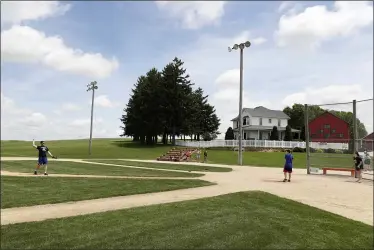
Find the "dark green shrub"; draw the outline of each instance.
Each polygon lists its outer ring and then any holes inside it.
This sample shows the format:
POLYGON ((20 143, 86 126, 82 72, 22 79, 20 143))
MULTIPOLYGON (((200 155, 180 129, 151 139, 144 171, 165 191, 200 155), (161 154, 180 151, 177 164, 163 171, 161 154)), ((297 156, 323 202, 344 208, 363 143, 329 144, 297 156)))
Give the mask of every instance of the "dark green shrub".
POLYGON ((307 151, 303 148, 297 147, 295 147, 295 149, 294 147, 292 151, 294 152, 298 152, 303 153, 307 151))
POLYGON ((330 148, 326 149, 325 148, 324 153, 336 153, 336 151, 334 149, 330 148))

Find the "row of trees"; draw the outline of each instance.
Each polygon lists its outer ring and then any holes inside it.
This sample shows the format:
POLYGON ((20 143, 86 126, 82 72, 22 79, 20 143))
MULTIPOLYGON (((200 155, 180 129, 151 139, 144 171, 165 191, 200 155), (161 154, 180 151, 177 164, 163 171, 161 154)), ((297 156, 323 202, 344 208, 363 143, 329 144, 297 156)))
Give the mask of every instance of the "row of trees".
POLYGON ((162 140, 165 145, 170 135, 173 146, 175 144, 176 136, 189 136, 193 139, 198 140, 202 139, 207 140, 215 139, 219 133, 218 130, 220 122, 215 112, 215 108, 207 102, 208 95, 204 95, 202 88, 192 89, 194 84, 190 82, 190 77, 183 66, 184 63, 176 57, 173 61, 166 65, 161 72, 154 67, 144 75, 139 77, 136 84, 132 90, 132 94, 124 111, 125 112, 121 119, 124 131, 123 136, 132 136, 134 141, 139 141, 143 144, 153 144, 157 143, 158 136, 162 134, 162 140))

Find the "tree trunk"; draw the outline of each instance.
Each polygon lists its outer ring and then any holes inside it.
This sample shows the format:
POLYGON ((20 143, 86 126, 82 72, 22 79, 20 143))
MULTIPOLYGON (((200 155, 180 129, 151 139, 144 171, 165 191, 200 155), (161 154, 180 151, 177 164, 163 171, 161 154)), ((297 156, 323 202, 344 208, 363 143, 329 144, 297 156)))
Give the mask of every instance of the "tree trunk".
POLYGON ((135 142, 139 141, 139 136, 138 135, 134 135, 133 138, 134 143, 135 142))
POLYGON ((186 137, 187 136, 183 135, 183 140, 186 141, 186 137))
POLYGON ((165 146, 167 143, 167 135, 165 130, 162 137, 162 142, 165 146))
POLYGON ((140 137, 140 143, 143 144, 144 144, 145 140, 145 136, 143 135, 141 136, 140 137))
POLYGON ((175 126, 173 126, 172 137, 172 141, 171 141, 173 146, 175 146, 176 139, 175 136, 176 130, 175 126))
POLYGON ((148 145, 152 145, 152 136, 148 135, 146 137, 146 144, 148 145))
POLYGON ((197 134, 197 141, 200 141, 200 134, 197 134))

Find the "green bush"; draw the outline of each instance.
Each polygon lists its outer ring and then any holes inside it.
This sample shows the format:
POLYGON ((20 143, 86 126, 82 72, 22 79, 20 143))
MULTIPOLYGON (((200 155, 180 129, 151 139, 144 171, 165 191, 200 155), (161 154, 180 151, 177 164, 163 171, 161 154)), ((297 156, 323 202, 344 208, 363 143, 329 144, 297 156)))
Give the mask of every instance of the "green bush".
POLYGON ((335 153, 339 154, 343 154, 343 150, 335 150, 335 153))
POLYGON ((351 154, 352 152, 352 151, 348 149, 344 149, 346 150, 343 150, 343 154, 351 154))
POLYGON ((296 146, 293 150, 293 152, 299 152, 303 153, 307 151, 303 148, 297 147, 296 146))
POLYGON ((327 148, 329 149, 325 149, 324 152, 325 153, 336 153, 336 150, 335 150, 331 148, 327 148))

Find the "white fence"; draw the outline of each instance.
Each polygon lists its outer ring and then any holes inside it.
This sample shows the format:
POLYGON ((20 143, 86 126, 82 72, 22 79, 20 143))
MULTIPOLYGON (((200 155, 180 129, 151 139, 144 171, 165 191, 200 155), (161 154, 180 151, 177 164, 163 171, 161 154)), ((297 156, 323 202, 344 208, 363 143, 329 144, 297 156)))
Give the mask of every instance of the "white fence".
MULTIPOLYGON (((305 142, 289 141, 281 141, 259 140, 242 140, 243 147, 249 147, 272 148, 294 148, 296 147, 303 148, 307 147, 305 142)), ((196 148, 201 147, 201 148, 222 147, 239 147, 239 140, 224 140, 202 141, 182 141, 178 140, 175 145, 186 147, 192 147, 196 148)), ((327 149, 327 148, 343 150, 348 148, 348 143, 326 143, 310 142, 310 147, 317 149, 327 149)))

